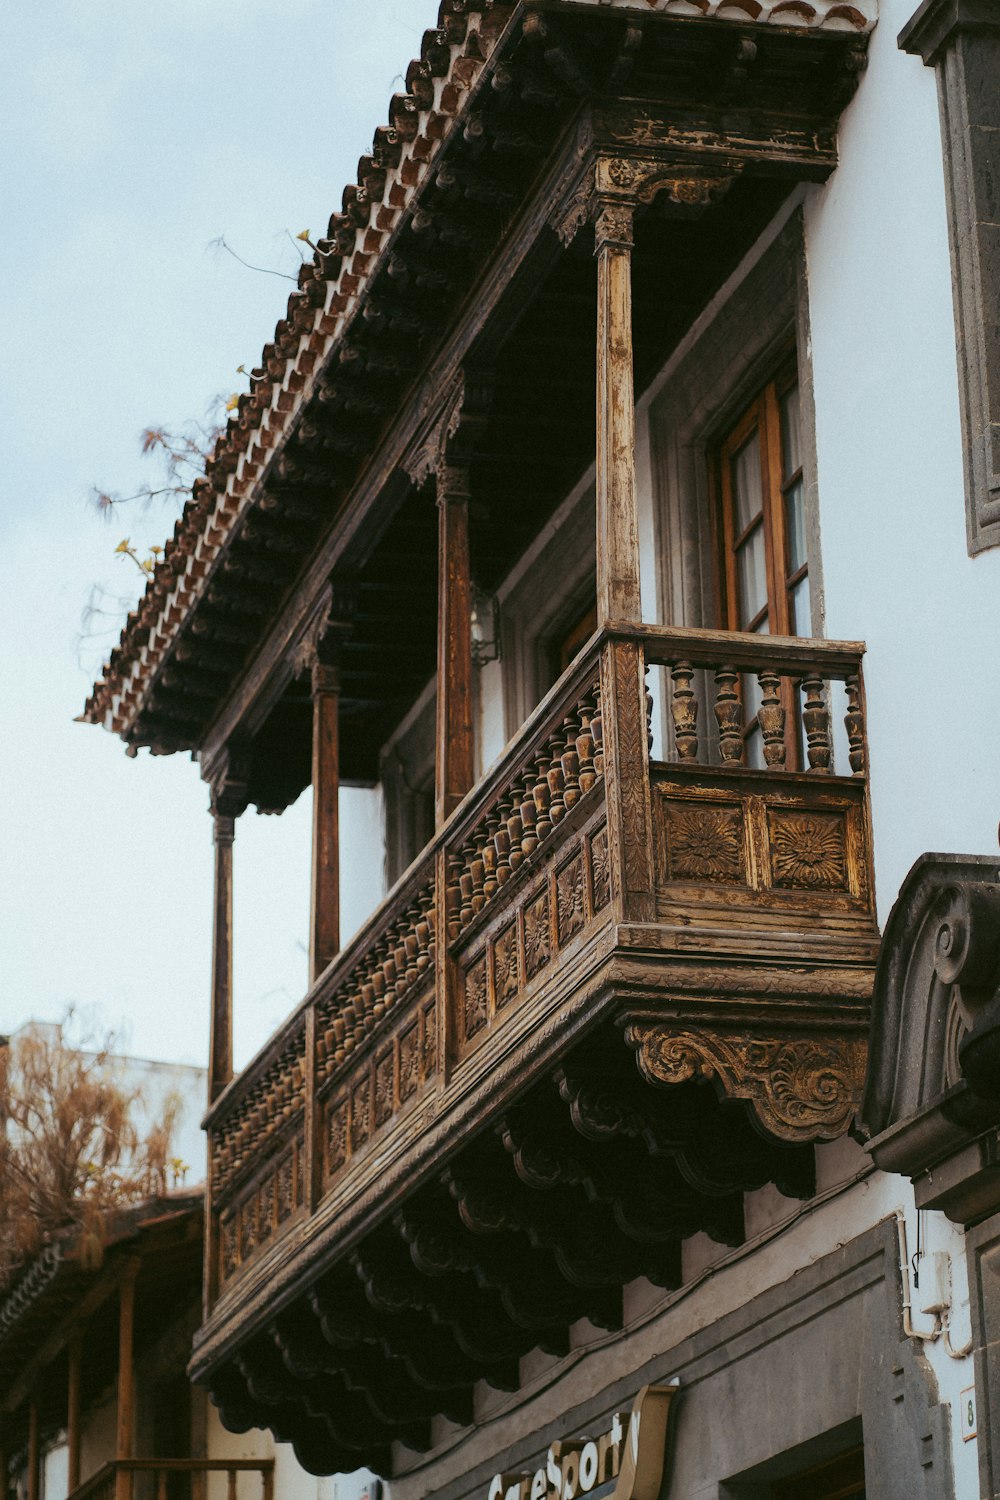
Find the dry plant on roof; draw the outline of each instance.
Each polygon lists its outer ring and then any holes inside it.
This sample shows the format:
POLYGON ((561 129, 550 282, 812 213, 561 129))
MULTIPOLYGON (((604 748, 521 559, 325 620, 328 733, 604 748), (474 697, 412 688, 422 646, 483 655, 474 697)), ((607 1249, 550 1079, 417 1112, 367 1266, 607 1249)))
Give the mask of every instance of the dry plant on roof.
POLYGON ((8 1047, 0 1047, 0 1288, 10 1280, 20 1266, 62 1230, 80 1231, 84 1256, 94 1262, 100 1259, 102 1232, 110 1215, 166 1190, 170 1161, 171 1138, 180 1101, 168 1097, 160 1115, 140 1132, 135 1119, 140 1090, 126 1086, 112 1052, 114 1036, 83 1037, 77 1047, 65 1041, 66 1026, 74 1020, 71 1014, 63 1026, 34 1026, 25 1029, 8 1047))

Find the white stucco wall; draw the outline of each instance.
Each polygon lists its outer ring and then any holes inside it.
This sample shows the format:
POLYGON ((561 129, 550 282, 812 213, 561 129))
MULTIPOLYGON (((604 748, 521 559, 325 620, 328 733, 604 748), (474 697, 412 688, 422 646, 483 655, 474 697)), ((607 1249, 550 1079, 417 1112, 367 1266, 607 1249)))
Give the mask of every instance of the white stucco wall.
POLYGON ((896 35, 913 10, 913 0, 881 0, 881 19, 872 40, 868 71, 841 123, 839 167, 828 184, 807 194, 805 212, 827 635, 865 639, 877 892, 883 922, 907 869, 923 850, 995 853, 1000 791, 1000 700, 991 687, 996 665, 1000 551, 967 557, 955 339, 940 130, 934 71, 897 49, 896 35))

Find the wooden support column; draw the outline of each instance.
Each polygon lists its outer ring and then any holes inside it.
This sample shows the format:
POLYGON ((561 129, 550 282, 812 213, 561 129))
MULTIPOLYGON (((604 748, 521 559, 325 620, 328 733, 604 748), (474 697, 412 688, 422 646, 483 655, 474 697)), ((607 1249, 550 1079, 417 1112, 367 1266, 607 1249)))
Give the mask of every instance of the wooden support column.
POLYGON ((438 672, 437 693, 435 800, 436 826, 442 825, 471 787, 474 779, 473 674, 471 631, 471 580, 469 534, 469 474, 467 465, 442 459, 437 468, 437 500, 439 512, 438 672))
POLYGON ((29 1406, 27 1473, 27 1500, 41 1500, 41 1480, 39 1416, 37 1398, 31 1397, 29 1406))
POLYGON ((236 819, 247 806, 246 766, 229 753, 223 767, 212 780, 211 803, 215 857, 213 905, 212 974, 208 1097, 211 1105, 233 1077, 233 849, 236 819))
POLYGON ((311 679, 313 710, 312 774, 313 804, 310 945, 310 985, 340 951, 340 931, 339 789, 340 785, 339 734, 340 668, 341 641, 347 627, 332 624, 316 645, 311 665, 311 679))
POLYGON ((83 1331, 78 1329, 69 1340, 68 1349, 67 1432, 68 1467, 68 1490, 71 1495, 79 1487, 81 1478, 81 1390, 83 1331))
MULTIPOLYGON (((127 1269, 119 1290, 119 1333, 116 1438, 116 1461, 128 1460, 133 1457, 134 1431, 134 1340, 135 1292, 138 1273, 138 1262, 133 1262, 127 1269)), ((119 1470, 116 1476, 115 1500, 132 1500, 132 1477, 129 1472, 119 1470)))
POLYGON ((233 1001, 233 848, 236 818, 219 810, 213 805, 213 839, 215 853, 213 911, 211 1017, 209 1056, 209 1103, 213 1102, 233 1077, 232 1005, 233 1001))
POLYGON ((636 501, 631 272, 634 209, 632 202, 600 200, 595 233, 595 250, 598 260, 597 412, 596 490, 597 494, 597 601, 599 626, 610 621, 639 622, 641 617, 637 499, 636 501))

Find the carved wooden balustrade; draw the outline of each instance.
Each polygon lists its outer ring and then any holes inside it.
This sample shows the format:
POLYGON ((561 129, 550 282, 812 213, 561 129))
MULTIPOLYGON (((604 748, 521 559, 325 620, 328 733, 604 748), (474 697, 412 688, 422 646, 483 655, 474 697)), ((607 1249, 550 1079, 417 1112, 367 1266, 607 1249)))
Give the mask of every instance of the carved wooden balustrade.
POLYGON ((326 1255, 377 1220, 386 1199, 433 1170, 499 1105, 600 1023, 622 1027, 645 1079, 661 1085, 711 1077, 726 1096, 747 1100, 770 1138, 794 1145, 843 1132, 857 1104, 875 941, 861 656, 859 645, 637 626, 606 629, 595 635, 480 784, 469 794, 363 929, 321 976, 299 1010, 209 1112, 211 1175, 210 1297, 236 1307, 226 1293, 254 1267, 292 1283, 302 1248, 322 1240, 326 1255), (834 729, 835 693, 843 694, 844 732, 834 729))

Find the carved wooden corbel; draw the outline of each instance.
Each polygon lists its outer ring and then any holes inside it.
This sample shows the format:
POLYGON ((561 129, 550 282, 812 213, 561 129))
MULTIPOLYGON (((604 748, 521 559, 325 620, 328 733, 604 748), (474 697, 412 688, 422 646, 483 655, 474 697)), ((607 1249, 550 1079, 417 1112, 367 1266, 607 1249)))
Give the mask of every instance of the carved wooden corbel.
POLYGON ((866 1056, 864 1037, 804 1035, 764 1038, 748 1032, 682 1029, 668 1023, 631 1023, 626 1029, 626 1042, 636 1050, 639 1070, 648 1083, 667 1086, 701 1078, 715 1081, 727 1097, 749 1101, 764 1132, 780 1140, 797 1144, 833 1139, 847 1132, 860 1102, 866 1056))

